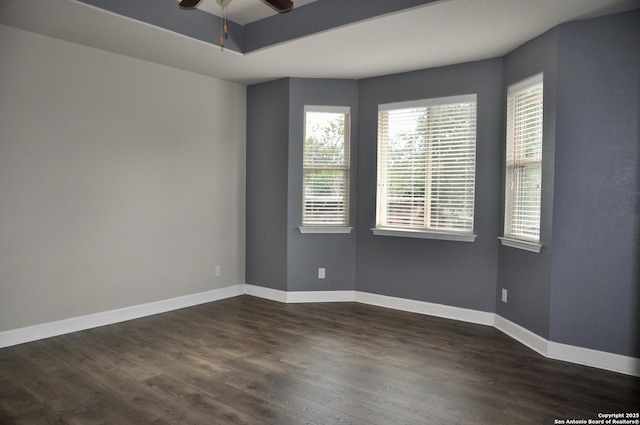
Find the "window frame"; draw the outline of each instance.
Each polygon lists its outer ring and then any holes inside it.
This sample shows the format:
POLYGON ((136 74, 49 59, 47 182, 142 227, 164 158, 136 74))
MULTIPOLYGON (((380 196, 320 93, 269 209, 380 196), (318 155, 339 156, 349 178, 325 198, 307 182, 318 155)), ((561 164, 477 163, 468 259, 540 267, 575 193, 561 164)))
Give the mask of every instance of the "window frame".
MULTIPOLYGON (((378 152, 377 165, 376 224, 371 230, 374 235, 382 236, 405 237, 467 242, 474 242, 477 237, 474 233, 475 227, 475 186, 477 162, 477 93, 469 94, 382 104, 378 105, 378 137, 377 146, 378 152), (382 158, 388 150, 381 145, 385 142, 381 135, 381 113, 397 110, 427 108, 451 105, 473 103, 473 147, 471 152, 473 164, 473 176, 471 188, 472 215, 471 220, 471 226, 469 230, 459 231, 434 227, 426 227, 429 220, 425 218, 425 227, 390 225, 384 213, 388 209, 387 194, 383 186, 388 184, 387 175, 386 158, 382 158)), ((431 197, 427 195, 428 189, 433 182, 431 174, 433 169, 429 167, 429 160, 425 159, 425 189, 424 204, 428 203, 431 197)), ((425 158, 431 158, 434 143, 428 142, 426 147, 425 158)), ((425 136, 432 133, 428 131, 425 136)), ((430 206, 422 209, 428 210, 430 206)))
POLYGON ((305 105, 303 115, 303 146, 302 169, 302 204, 301 225, 299 228, 300 233, 307 234, 329 233, 342 234, 351 232, 353 228, 350 224, 350 202, 351 180, 351 108, 347 106, 309 105, 305 105), (344 171, 343 214, 344 221, 337 223, 332 223, 320 224, 322 223, 305 222, 307 198, 307 176, 309 172, 316 171, 335 171, 340 170, 344 171), (307 127, 308 123, 307 116, 308 113, 323 113, 340 114, 344 115, 344 133, 343 148, 344 162, 341 164, 335 164, 324 166, 308 166, 305 161, 307 149, 307 127))
MULTIPOLYGON (((544 130, 544 73, 539 73, 510 85, 507 90, 507 106, 505 148, 505 157, 503 229, 503 236, 499 237, 502 245, 533 252, 540 253, 542 246, 541 242, 542 194, 542 181, 544 130), (522 158, 517 158, 517 152, 523 152, 526 144, 524 137, 516 138, 514 133, 516 132, 515 114, 517 97, 531 90, 540 90, 540 99, 533 106, 539 106, 540 110, 535 121, 540 123, 530 132, 537 134, 534 149, 538 151, 539 155, 532 157, 522 155, 522 158), (520 203, 516 200, 525 198, 525 194, 531 194, 526 189, 517 190, 525 186, 518 184, 518 175, 526 175, 528 170, 530 176, 531 170, 539 175, 537 182, 537 193, 533 193, 537 204, 537 222, 536 227, 537 237, 533 237, 518 229, 523 224, 516 224, 516 217, 521 217, 529 213, 526 211, 514 214, 514 205, 520 203)), ((526 147, 532 148, 530 143, 526 147)))

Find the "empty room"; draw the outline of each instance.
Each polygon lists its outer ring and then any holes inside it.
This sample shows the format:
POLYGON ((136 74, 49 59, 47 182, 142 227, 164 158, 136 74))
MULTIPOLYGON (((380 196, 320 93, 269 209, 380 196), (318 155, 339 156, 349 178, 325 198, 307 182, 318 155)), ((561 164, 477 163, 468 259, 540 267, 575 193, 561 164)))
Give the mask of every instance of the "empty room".
POLYGON ((0 0, 0 424, 267 424, 271 425, 518 424, 640 424, 640 1, 629 0, 0 0))

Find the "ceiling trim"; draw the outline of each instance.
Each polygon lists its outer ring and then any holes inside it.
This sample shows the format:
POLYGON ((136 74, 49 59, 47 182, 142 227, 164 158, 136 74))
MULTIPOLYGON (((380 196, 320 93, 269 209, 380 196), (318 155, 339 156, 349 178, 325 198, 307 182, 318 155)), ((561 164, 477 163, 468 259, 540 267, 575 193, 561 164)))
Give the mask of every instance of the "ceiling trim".
MULTIPOLYGON (((186 10, 180 8, 176 0, 77 0, 82 3, 161 28, 214 45, 218 45, 221 29, 220 18, 207 12, 198 9, 186 10)), ((244 44, 244 31, 243 26, 228 20, 229 37, 225 42, 225 48, 242 53, 244 44)))
MULTIPOLYGON (((181 11, 173 0, 0 0, 0 24, 101 50, 245 85, 287 77, 308 78, 362 79, 500 57, 560 24, 638 8, 638 0, 540 0, 534 2, 517 0, 456 0, 436 1, 363 20, 275 44, 245 54, 228 48, 223 51, 217 43, 220 19, 210 13, 185 10, 181 11), (90 1, 101 1, 124 7, 124 3, 146 4, 145 8, 152 9, 157 21, 177 22, 186 18, 181 32, 136 19, 92 5, 90 1), (188 28, 196 32, 199 27, 205 34, 197 37, 184 34, 188 28), (194 24, 194 15, 201 15, 204 23, 194 24), (181 18, 169 18, 177 13, 181 18)), ((238 20, 244 20, 246 7, 266 13, 271 11, 258 0, 235 0, 239 6, 238 20)), ((241 32, 233 29, 228 44, 244 45, 245 26, 240 26, 241 32)), ((313 3, 336 4, 327 0, 318 0, 307 5, 298 5, 301 10, 313 3)), ((375 3, 380 0, 338 0, 346 4, 364 1, 375 3)), ((381 0, 385 4, 403 0, 381 0)), ((324 11, 334 19, 335 13, 324 11)))
POLYGON ((392 0, 318 0, 303 7, 296 8, 285 14, 274 15, 245 25, 245 44, 243 52, 247 53, 274 45, 370 19, 441 1, 443 0, 392 0))
MULTIPOLYGON (((286 14, 278 14, 243 25, 227 19, 228 38, 225 42, 225 48, 241 53, 247 53, 361 21, 428 4, 438 2, 443 0, 317 0, 309 4, 296 8, 286 14)), ((198 9, 186 10, 180 8, 175 0, 77 0, 83 3, 215 45, 218 45, 222 27, 220 18, 212 14, 198 9)))

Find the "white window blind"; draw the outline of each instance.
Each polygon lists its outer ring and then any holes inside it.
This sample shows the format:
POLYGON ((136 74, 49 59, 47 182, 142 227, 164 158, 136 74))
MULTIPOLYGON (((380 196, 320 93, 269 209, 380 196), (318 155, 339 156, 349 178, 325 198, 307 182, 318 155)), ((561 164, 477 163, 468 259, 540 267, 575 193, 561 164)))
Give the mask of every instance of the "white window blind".
POLYGON ((440 232, 469 234, 473 233, 475 174, 476 125, 476 94, 461 96, 379 105, 378 126, 378 172, 376 228, 405 229, 440 232))
POLYGON ((505 186, 505 213, 504 236, 508 238, 536 243, 540 241, 541 186, 543 125, 543 74, 539 74, 510 86, 508 90, 507 107, 506 167, 505 186))
POLYGON ((302 224, 309 227, 318 226, 347 226, 349 222, 349 139, 350 111, 348 107, 306 106, 305 111, 304 144, 303 155, 303 205, 302 224))

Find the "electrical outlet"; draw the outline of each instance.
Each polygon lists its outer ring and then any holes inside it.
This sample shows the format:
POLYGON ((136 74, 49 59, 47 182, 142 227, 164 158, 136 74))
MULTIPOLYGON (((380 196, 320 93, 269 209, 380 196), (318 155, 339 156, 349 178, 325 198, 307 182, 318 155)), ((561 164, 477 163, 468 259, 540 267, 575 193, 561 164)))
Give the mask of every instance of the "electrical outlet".
POLYGON ((325 279, 325 268, 319 268, 318 271, 318 278, 321 279, 325 279))
POLYGON ((501 297, 502 302, 507 303, 507 299, 508 295, 507 289, 504 289, 503 287, 501 297))
POLYGON ((221 266, 216 266, 215 269, 215 275, 216 277, 220 277, 221 275, 221 266))

